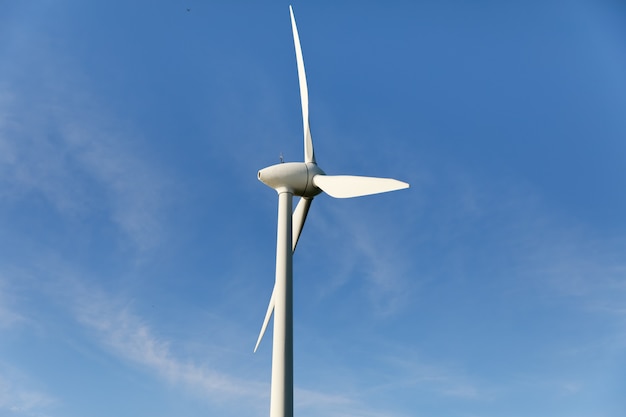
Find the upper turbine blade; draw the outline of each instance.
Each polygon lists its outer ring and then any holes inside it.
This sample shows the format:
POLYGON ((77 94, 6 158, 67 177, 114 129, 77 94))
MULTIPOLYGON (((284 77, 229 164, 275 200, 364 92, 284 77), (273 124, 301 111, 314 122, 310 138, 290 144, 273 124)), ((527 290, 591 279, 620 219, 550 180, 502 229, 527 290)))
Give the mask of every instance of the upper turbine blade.
POLYGON ((301 198, 293 214, 292 233, 292 246, 294 252, 299 238, 307 216, 312 200, 312 198, 301 198))
POLYGON ((318 187, 331 196, 337 198, 348 198, 376 194, 408 188, 409 184, 395 179, 357 176, 339 176, 317 175, 313 178, 314 185, 318 187))
POLYGON ((308 95, 308 90, 302 52, 294 14, 291 6, 289 6, 291 19, 294 42, 296 55, 301 101, 303 119, 304 141, 304 156, 305 162, 311 162, 315 163, 314 153, 309 122, 308 95))

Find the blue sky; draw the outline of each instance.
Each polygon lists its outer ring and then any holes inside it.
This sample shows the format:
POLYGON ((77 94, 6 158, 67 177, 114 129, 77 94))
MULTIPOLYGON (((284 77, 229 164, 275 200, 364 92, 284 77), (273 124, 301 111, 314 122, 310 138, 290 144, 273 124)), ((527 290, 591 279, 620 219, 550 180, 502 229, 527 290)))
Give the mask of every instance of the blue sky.
MULTIPOLYGON (((411 183, 409 191, 340 201, 321 194, 314 202, 295 256, 295 408, 297 416, 363 417, 491 417, 512 416, 614 417, 626 415, 626 76, 626 8, 620 1, 547 1, 535 2, 398 2, 393 6, 364 2, 294 2, 308 79, 312 132, 318 164, 328 173, 394 177, 411 183)), ((57 1, 0 1, 0 415, 43 417, 268 415, 271 337, 252 353, 274 283, 276 193, 256 180, 256 170, 278 162, 302 160, 300 98, 287 2, 211 2, 198 0, 89 2, 57 1)))

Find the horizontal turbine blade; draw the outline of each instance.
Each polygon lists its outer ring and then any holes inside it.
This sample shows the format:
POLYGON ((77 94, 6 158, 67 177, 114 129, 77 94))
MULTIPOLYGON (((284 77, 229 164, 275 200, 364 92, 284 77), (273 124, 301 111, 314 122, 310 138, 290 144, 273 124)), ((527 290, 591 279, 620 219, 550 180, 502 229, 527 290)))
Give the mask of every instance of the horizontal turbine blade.
POLYGON ((255 346, 254 351, 255 352, 256 352, 258 348, 266 330, 268 324, 273 312, 275 300, 274 299, 274 288, 271 296, 268 307, 262 327, 255 346))
POLYGON ((393 191, 408 188, 409 184, 395 179, 344 175, 339 176, 317 175, 313 179, 314 185, 318 187, 331 196, 337 198, 349 198, 375 194, 393 191))

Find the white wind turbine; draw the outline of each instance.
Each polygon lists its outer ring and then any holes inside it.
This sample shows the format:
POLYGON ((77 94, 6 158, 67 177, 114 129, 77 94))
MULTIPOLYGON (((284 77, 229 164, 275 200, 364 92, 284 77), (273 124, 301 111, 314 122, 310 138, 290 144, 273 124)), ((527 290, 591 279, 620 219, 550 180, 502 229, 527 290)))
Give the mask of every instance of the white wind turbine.
POLYGON ((394 179, 356 176, 328 176, 316 164, 309 125, 308 92, 302 53, 293 11, 290 5, 291 20, 297 63, 303 117, 304 137, 304 162, 282 163, 265 168, 258 172, 258 179, 278 192, 278 216, 275 284, 263 324, 254 351, 258 348, 273 312, 274 317, 270 411, 270 417, 293 417, 293 309, 292 286, 293 273, 292 262, 293 254, 313 198, 323 191, 335 198, 348 198, 380 193, 408 188, 409 184, 394 179), (300 197, 300 201, 292 215, 293 195, 300 197))

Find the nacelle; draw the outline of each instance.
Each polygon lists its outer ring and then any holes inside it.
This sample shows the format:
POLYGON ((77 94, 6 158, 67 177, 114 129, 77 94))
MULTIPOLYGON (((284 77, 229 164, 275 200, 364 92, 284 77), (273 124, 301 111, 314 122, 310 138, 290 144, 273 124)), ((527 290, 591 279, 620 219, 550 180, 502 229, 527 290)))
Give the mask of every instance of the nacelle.
POLYGON ((265 184, 280 193, 285 191, 290 192, 297 196, 304 197, 313 197, 322 191, 314 185, 312 180, 315 175, 324 175, 324 173, 315 163, 293 162, 291 163, 282 163, 271 166, 258 171, 258 179, 265 184))

